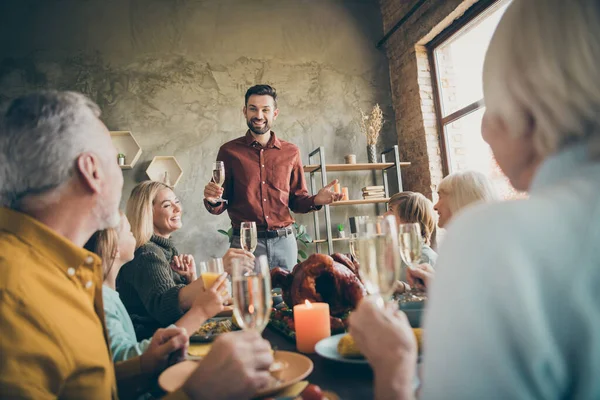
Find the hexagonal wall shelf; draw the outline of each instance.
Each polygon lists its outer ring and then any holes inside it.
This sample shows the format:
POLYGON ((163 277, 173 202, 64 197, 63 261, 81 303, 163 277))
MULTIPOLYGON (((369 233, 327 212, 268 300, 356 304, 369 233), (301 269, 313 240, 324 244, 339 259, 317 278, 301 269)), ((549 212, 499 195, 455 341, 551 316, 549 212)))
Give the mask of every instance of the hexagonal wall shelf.
POLYGON ((111 138, 117 150, 117 153, 125 155, 125 165, 120 165, 121 169, 132 169, 140 158, 142 151, 137 141, 130 131, 110 131, 111 138))
POLYGON ((183 174, 183 170, 174 156, 155 156, 148 167, 146 173, 151 180, 162 182, 174 187, 177 185, 183 174))

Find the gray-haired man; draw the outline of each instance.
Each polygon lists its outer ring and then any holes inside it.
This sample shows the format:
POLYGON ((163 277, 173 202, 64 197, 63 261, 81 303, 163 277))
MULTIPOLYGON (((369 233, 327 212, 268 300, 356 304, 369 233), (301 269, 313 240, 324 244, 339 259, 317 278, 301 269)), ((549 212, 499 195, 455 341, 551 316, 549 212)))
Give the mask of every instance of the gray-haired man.
MULTIPOLYGON (((115 381, 124 397, 132 397, 138 384, 149 381, 141 358, 130 359, 113 367, 107 347, 102 299, 102 268, 101 259, 81 248, 95 231, 116 226, 119 221, 118 205, 120 201, 123 179, 108 130, 100 120, 98 107, 83 95, 71 92, 43 92, 22 97, 13 101, 0 122, 0 322, 0 394, 8 398, 83 398, 96 399, 117 398, 115 381)), ((180 391, 172 394, 173 398, 232 398, 249 397, 269 381, 268 368, 273 359, 268 344, 257 334, 244 333, 241 337, 224 335, 215 345, 199 369, 180 391)), ((171 327, 153 347, 166 361, 171 353, 186 350, 187 332, 171 327)))

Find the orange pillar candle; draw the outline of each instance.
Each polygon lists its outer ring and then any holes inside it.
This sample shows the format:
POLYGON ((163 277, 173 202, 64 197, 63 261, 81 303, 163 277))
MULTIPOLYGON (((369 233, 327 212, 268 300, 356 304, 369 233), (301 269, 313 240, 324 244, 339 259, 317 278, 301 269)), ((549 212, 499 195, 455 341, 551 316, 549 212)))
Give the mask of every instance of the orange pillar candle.
POLYGON ((349 200, 348 187, 343 187, 342 190, 342 200, 349 200))
POLYGON ((307 353, 314 353, 316 343, 327 337, 331 336, 330 321, 329 304, 325 303, 311 303, 306 299, 305 304, 301 304, 294 306, 294 323, 296 334, 296 344, 298 352, 307 353))
POLYGON ((341 184, 339 182, 334 184, 334 192, 337 193, 341 193, 341 184))

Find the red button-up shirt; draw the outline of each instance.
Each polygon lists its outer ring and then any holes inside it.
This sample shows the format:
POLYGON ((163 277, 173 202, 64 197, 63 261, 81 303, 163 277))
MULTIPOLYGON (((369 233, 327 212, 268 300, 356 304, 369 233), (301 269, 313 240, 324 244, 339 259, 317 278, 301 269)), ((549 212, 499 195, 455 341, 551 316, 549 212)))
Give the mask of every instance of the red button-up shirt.
POLYGON ((290 210, 296 213, 305 213, 318 209, 314 203, 314 197, 308 194, 300 152, 296 145, 279 139, 271 131, 271 138, 265 147, 261 146, 248 131, 245 136, 233 140, 221 146, 216 161, 223 161, 225 168, 224 197, 228 202, 214 206, 204 199, 205 206, 210 213, 219 215, 227 209, 233 228, 238 228, 243 221, 255 221, 258 230, 269 230, 282 228, 294 223, 290 210))

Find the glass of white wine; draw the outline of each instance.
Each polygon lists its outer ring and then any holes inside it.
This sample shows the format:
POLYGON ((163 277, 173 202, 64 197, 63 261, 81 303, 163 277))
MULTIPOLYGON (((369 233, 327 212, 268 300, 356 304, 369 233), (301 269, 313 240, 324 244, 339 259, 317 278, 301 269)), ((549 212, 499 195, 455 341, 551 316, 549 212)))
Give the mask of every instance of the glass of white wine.
POLYGON ((252 330, 262 333, 268 323, 272 307, 271 283, 269 266, 266 256, 263 255, 256 258, 254 268, 249 272, 241 262, 235 262, 233 266, 233 293, 234 303, 233 312, 236 320, 241 328, 245 330, 252 330))
MULTIPOLYGON (((409 269, 416 269, 422 258, 423 239, 421 234, 420 225, 417 223, 406 223, 404 224, 400 224, 398 228, 399 246, 401 257, 403 261, 409 269)), ((402 301, 421 301, 426 300, 425 292, 417 288, 411 288, 411 291, 403 297, 402 301)))
POLYGON ((349 238, 349 246, 350 254, 356 259, 358 259, 358 251, 356 243, 358 237, 358 233, 352 233, 349 238))
POLYGON ((377 296, 382 300, 377 302, 383 307, 385 301, 389 300, 393 294, 396 283, 400 276, 401 268, 401 259, 398 250, 398 237, 396 220, 394 216, 388 216, 381 218, 367 218, 359 224, 362 225, 357 233, 356 246, 358 250, 361 277, 369 295, 377 296))
MULTIPOLYGON (((225 167, 223 162, 222 161, 218 161, 214 163, 213 162, 212 177, 212 181, 216 184, 221 187, 223 184, 225 180, 225 167)), ((220 202, 224 202, 227 203, 227 200, 222 198, 222 196, 219 196, 216 200, 220 202)))
POLYGON ((256 249, 257 245, 257 230, 255 222, 242 222, 240 228, 240 238, 241 248, 246 251, 253 253, 256 249))

